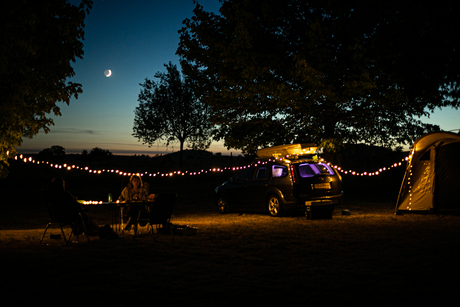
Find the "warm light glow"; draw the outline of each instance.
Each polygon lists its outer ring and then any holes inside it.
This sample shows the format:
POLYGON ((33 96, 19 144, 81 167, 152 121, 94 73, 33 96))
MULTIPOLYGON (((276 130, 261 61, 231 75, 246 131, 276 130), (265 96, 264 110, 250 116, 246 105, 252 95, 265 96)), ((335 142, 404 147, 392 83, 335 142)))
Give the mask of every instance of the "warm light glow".
MULTIPOLYGON (((57 169, 65 169, 69 171, 75 169, 84 170, 92 174, 115 173, 124 176, 130 176, 134 173, 123 172, 119 170, 104 170, 106 169, 98 170, 92 170, 87 167, 82 167, 74 165, 70 166, 66 164, 61 165, 50 163, 47 161, 34 161, 31 157, 25 158, 22 154, 13 158, 16 160, 21 159, 25 163, 30 162, 38 164, 46 164, 57 169)), ((144 176, 144 174, 153 177, 159 176, 164 177, 172 177, 176 175, 184 176, 186 174, 192 176, 204 174, 211 172, 222 172, 225 170, 229 170, 236 171, 245 169, 251 167, 251 165, 244 165, 246 166, 235 167, 213 168, 206 170, 202 169, 200 172, 178 171, 163 173, 158 172, 153 174, 148 172, 140 173, 135 173, 137 176, 144 176)), ((383 167, 374 172, 365 172, 359 173, 350 169, 346 171, 336 165, 332 165, 329 161, 327 164, 334 168, 339 172, 344 174, 356 176, 375 176, 379 175, 383 172, 402 165, 411 158, 410 156, 404 158, 401 162, 395 163, 388 167, 383 167)), ((288 159, 280 158, 274 158, 267 161, 272 162, 270 161, 284 160, 290 162, 288 159)), ((269 162, 258 161, 257 164, 265 164, 269 162)), ((324 162, 324 158, 319 160, 324 162)), ((408 179, 410 185, 410 176, 408 179)))
POLYGON ((313 145, 315 144, 289 144, 287 145, 282 145, 261 149, 257 151, 257 156, 260 158, 270 158, 272 157, 276 159, 280 158, 282 156, 288 157, 289 156, 296 156, 310 154, 315 154, 318 148, 313 145))
POLYGON ((99 205, 103 203, 102 201, 97 201, 87 200, 89 201, 84 200, 83 202, 82 200, 83 205, 99 205))

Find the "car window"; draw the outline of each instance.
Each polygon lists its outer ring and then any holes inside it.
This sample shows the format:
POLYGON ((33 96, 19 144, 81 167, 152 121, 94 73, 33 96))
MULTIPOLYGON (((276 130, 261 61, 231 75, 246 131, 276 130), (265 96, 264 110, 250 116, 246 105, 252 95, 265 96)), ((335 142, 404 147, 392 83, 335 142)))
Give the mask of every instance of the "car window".
POLYGON ((273 178, 282 178, 287 176, 288 174, 288 170, 287 166, 281 165, 273 165, 272 168, 272 174, 273 178))
POLYGON ((298 166, 298 168, 299 176, 304 178, 311 177, 312 177, 316 175, 334 175, 334 172, 330 166, 326 164, 320 163, 303 163, 298 166))
POLYGON ((247 181, 252 179, 252 175, 254 171, 254 168, 252 167, 245 169, 238 173, 235 178, 236 181, 247 181))
POLYGON ((268 179, 269 175, 269 170, 267 166, 260 166, 257 170, 255 178, 255 180, 259 180, 268 179))
POLYGON ((312 177, 316 174, 314 170, 313 170, 309 164, 301 164, 298 166, 299 176, 304 178, 308 177, 312 177))
POLYGON ((326 174, 333 175, 335 174, 332 168, 328 165, 324 163, 317 163, 319 164, 315 164, 315 166, 319 171, 322 174, 326 174))

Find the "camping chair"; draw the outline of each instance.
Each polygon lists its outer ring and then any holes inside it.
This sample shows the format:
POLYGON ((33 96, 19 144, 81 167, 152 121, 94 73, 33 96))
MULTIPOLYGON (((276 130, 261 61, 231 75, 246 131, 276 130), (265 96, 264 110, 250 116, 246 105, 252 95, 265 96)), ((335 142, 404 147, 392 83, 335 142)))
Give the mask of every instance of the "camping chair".
POLYGON ((79 213, 75 216, 70 217, 67 213, 60 209, 62 205, 54 202, 56 201, 51 198, 46 199, 46 204, 49 216, 49 220, 46 227, 39 244, 41 244, 46 234, 49 227, 54 224, 59 226, 66 246, 68 245, 73 235, 79 239, 79 234, 75 234, 73 229, 81 225, 88 242, 89 242, 89 238, 87 234, 87 230, 86 225, 83 218, 83 214, 79 213), (64 226, 68 226, 72 229, 67 240, 65 233, 63 229, 64 226))
MULTIPOLYGON (((159 232, 169 232, 174 240, 173 228, 170 224, 170 220, 175 204, 177 196, 175 193, 163 193, 156 196, 155 201, 147 210, 139 210, 138 223, 142 224, 146 222, 150 233, 150 230, 154 236, 154 241, 156 241, 156 237, 158 236, 159 232), (153 230, 153 225, 157 226, 156 227, 156 231, 153 230)), ((135 227, 134 239, 137 234, 137 227, 135 227)))

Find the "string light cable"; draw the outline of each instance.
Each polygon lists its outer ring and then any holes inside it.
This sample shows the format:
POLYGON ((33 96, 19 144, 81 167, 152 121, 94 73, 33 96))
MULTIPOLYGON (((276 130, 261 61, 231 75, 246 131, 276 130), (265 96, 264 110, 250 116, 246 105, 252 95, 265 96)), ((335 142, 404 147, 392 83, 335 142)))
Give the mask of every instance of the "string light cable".
MULTIPOLYGON (((21 154, 15 156, 14 160, 22 161, 25 163, 44 164, 56 169, 73 170, 81 170, 93 174, 112 173, 124 176, 130 176, 134 174, 141 176, 154 177, 190 176, 200 175, 210 173, 222 172, 227 170, 236 171, 248 168, 254 165, 265 164, 269 162, 280 161, 285 160, 289 162, 293 157, 291 156, 271 158, 265 161, 258 161, 253 164, 245 165, 246 166, 217 168, 202 169, 199 171, 177 171, 160 173, 160 172, 155 173, 143 172, 145 173, 133 172, 125 172, 120 170, 110 169, 95 170, 88 167, 87 166, 83 167, 75 165, 61 164, 56 164, 45 161, 37 161, 30 157, 26 157, 21 154)), ((326 163, 342 174, 354 176, 375 176, 379 175, 383 172, 402 166, 406 162, 410 160, 411 156, 410 154, 399 162, 394 163, 387 167, 383 167, 376 171, 372 172, 359 172, 351 170, 345 170, 337 165, 333 165, 329 162, 325 162, 324 160, 319 158, 313 159, 315 161, 326 163)))
MULTIPOLYGON (((285 160, 288 162, 298 157, 286 156, 285 158, 281 157, 272 158, 265 161, 258 161, 248 165, 237 167, 211 168, 206 170, 203 169, 199 171, 185 171, 183 172, 179 171, 160 173, 161 172, 151 173, 146 172, 142 173, 130 172, 125 172, 118 170, 110 169, 94 170, 87 167, 81 167, 76 165, 60 164, 56 164, 45 161, 37 161, 30 157, 26 157, 21 154, 15 156, 13 160, 21 161, 25 163, 32 163, 38 165, 43 164, 55 169, 71 171, 72 170, 76 170, 85 171, 91 174, 96 174, 111 173, 123 176, 130 176, 134 174, 139 176, 158 177, 189 176, 193 176, 211 173, 222 172, 228 170, 233 171, 237 171, 259 165, 268 164, 266 163, 285 160)), ((412 154, 404 159, 387 167, 380 168, 378 171, 372 172, 358 172, 350 170, 344 170, 340 167, 327 162, 327 164, 334 168, 338 172, 345 175, 358 176, 377 176, 383 172, 403 165, 403 162, 409 161, 411 158, 412 154)), ((83 200, 78 201, 83 205, 102 205, 103 201, 83 200)), ((314 161, 325 163, 323 159, 313 158, 314 161)))

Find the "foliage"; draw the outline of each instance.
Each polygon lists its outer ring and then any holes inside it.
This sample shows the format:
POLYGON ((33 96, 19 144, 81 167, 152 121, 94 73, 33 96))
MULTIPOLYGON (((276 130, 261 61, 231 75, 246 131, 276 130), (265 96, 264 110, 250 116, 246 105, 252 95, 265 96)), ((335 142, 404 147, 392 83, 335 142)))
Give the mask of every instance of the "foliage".
POLYGON ((329 150, 336 150, 344 143, 367 143, 391 147, 401 144, 411 144, 419 135, 440 127, 422 123, 418 118, 439 107, 460 105, 460 70, 459 41, 454 37, 460 26, 453 3, 441 1, 434 6, 415 6, 405 2, 379 1, 350 3, 346 1, 256 0, 224 0, 219 14, 204 11, 202 6, 196 4, 193 17, 184 21, 177 55, 181 55, 184 74, 195 81, 202 102, 212 107, 211 119, 220 129, 216 137, 224 139, 226 147, 252 152, 260 147, 295 142, 313 142, 327 144, 329 150))
POLYGON ((113 153, 108 150, 105 150, 98 147, 94 147, 88 154, 88 150, 83 150, 78 158, 79 161, 84 163, 93 162, 102 162, 102 161, 106 162, 113 159, 113 153))
POLYGON ((40 159, 47 160, 52 157, 60 157, 65 155, 65 148, 61 146, 57 145, 54 145, 49 148, 46 148, 39 152, 38 156, 39 154, 40 159))
POLYGON ((65 155, 65 148, 61 146, 57 145, 54 145, 50 147, 52 148, 46 148, 39 152, 39 155, 52 156, 61 156, 65 155))
POLYGON ((166 141, 167 146, 172 142, 176 141, 180 142, 180 151, 182 156, 184 142, 187 141, 192 149, 205 149, 209 147, 211 142, 211 125, 208 118, 209 108, 201 102, 195 95, 195 88, 188 78, 183 79, 180 74, 176 66, 169 63, 166 67, 167 73, 157 72, 154 77, 160 79, 156 82, 146 78, 144 83, 140 84, 142 88, 138 99, 139 105, 135 110, 134 131, 133 135, 144 143, 150 146, 159 140, 166 141))
POLYGON ((57 145, 54 145, 49 148, 44 149, 38 153, 38 158, 42 161, 47 161, 55 163, 59 161, 60 163, 65 156, 65 148, 61 146, 57 145))
POLYGON ((96 147, 92 149, 87 156, 87 159, 91 161, 97 161, 106 160, 112 157, 114 155, 109 150, 105 150, 98 147, 96 147))
POLYGON ((114 155, 108 150, 104 150, 98 147, 96 147, 92 149, 88 155, 88 156, 93 157, 106 157, 114 155))
POLYGON ((1 95, 0 108, 0 177, 7 177, 8 158, 16 154, 16 147, 21 145, 24 137, 32 138, 42 129, 46 134, 54 121, 47 115, 52 114, 57 116, 61 115, 57 102, 64 102, 68 105, 72 96, 76 97, 82 92, 81 85, 71 82, 66 83, 66 79, 75 75, 70 63, 83 56, 84 20, 92 6, 92 1, 84 0, 77 6, 71 4, 65 0, 38 1, 32 0, 15 0, 4 3, 0 12, 1 25, 0 30, 1 39, 0 52, 0 91, 1 95))

